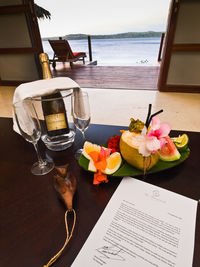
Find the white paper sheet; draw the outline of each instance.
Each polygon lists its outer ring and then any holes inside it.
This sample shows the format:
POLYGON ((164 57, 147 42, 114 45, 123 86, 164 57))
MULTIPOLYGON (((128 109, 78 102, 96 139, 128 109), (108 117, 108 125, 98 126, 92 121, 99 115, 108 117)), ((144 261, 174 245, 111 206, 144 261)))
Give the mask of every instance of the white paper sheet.
POLYGON ((182 267, 184 266, 191 267, 193 260, 194 240, 196 219, 197 201, 185 197, 169 191, 129 177, 124 177, 101 216, 77 257, 72 265, 74 267, 86 266, 89 267, 103 266, 110 267, 124 267, 128 266, 141 267, 182 267))

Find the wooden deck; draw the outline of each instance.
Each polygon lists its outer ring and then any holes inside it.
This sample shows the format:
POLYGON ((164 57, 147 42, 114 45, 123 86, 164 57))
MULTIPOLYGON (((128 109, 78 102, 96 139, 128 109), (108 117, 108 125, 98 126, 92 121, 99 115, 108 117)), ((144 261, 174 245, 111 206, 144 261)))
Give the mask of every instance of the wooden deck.
POLYGON ((56 70, 51 69, 54 77, 66 76, 71 78, 77 82, 82 88, 89 88, 124 89, 128 89, 132 90, 136 89, 149 90, 157 90, 157 83, 159 71, 159 66, 124 66, 92 66, 80 65, 74 64, 73 69, 70 68, 66 65, 61 63, 56 65, 56 70))

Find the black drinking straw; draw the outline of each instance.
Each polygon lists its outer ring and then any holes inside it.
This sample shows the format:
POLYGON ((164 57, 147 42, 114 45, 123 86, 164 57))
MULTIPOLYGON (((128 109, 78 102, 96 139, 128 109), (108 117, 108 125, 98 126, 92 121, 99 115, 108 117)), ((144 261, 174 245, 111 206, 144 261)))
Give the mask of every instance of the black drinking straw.
POLYGON ((163 112, 163 109, 161 109, 161 110, 151 115, 147 123, 146 127, 148 128, 150 124, 153 117, 163 112))
POLYGON ((151 114, 151 112, 152 104, 149 104, 148 110, 148 114, 146 119, 145 126, 148 128, 147 126, 149 118, 151 114))

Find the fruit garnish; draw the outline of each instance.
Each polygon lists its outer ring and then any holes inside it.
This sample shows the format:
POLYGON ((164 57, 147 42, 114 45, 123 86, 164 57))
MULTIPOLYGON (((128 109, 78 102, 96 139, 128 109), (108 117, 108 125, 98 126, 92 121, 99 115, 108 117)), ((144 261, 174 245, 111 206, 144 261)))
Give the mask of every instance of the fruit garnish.
POLYGON ((86 141, 84 144, 83 149, 82 155, 83 155, 89 160, 91 160, 91 156, 90 158, 89 153, 94 151, 99 152, 100 152, 101 148, 101 146, 94 144, 93 144, 90 142, 86 141))
POLYGON ((108 174, 112 174, 118 170, 120 166, 122 161, 121 156, 119 152, 116 152, 110 155, 111 151, 111 149, 102 147, 95 144, 93 144, 89 142, 85 142, 84 147, 83 153, 82 153, 86 158, 90 160, 88 166, 88 170, 94 172, 94 177, 93 184, 99 184, 103 182, 108 182, 107 175, 108 174))
POLYGON ((107 163, 107 165, 105 171, 102 172, 109 175, 110 175, 117 171, 119 168, 122 162, 122 160, 121 156, 119 152, 115 152, 109 156, 106 161, 107 163))
POLYGON ((117 171, 118 170, 120 166, 122 161, 120 153, 116 152, 105 158, 101 159, 100 159, 99 155, 96 154, 99 152, 91 152, 91 156, 92 160, 91 159, 88 165, 88 170, 92 172, 96 172, 98 170, 96 169, 101 169, 102 173, 110 175, 117 171))
POLYGON ((175 145, 169 136, 167 137, 165 137, 165 138, 167 142, 159 152, 158 151, 161 160, 166 161, 173 161, 178 160, 181 156, 175 145))
POLYGON ((139 120, 140 119, 134 120, 133 118, 129 119, 131 120, 131 123, 129 125, 129 130, 130 132, 141 133, 145 125, 145 123, 139 120))
POLYGON ((179 150, 181 151, 186 149, 188 145, 189 141, 189 138, 187 134, 182 134, 181 136, 172 138, 171 139, 174 143, 175 145, 178 149, 179 150))

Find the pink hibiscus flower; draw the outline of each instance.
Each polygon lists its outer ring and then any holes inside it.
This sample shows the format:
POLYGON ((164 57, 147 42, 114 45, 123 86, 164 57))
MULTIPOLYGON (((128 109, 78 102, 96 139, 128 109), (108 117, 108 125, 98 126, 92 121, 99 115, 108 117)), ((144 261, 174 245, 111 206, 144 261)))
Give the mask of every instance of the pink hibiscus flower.
POLYGON ((160 143, 160 147, 157 149, 162 149, 162 148, 166 143, 167 142, 165 138, 167 136, 168 136, 171 130, 171 127, 166 123, 161 123, 159 117, 156 116, 152 118, 151 128, 147 134, 146 137, 151 140, 155 140, 154 141, 157 139, 160 143))
POLYGON ((145 157, 147 157, 151 155, 151 153, 155 153, 156 151, 160 149, 165 145, 167 141, 166 141, 165 137, 168 136, 171 129, 169 125, 166 123, 161 123, 159 118, 156 115, 152 120, 151 128, 148 133, 146 133, 147 131, 146 127, 144 127, 142 133, 136 137, 138 140, 140 144, 139 147, 139 153, 143 155, 145 157))

